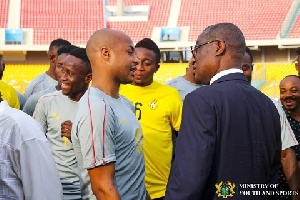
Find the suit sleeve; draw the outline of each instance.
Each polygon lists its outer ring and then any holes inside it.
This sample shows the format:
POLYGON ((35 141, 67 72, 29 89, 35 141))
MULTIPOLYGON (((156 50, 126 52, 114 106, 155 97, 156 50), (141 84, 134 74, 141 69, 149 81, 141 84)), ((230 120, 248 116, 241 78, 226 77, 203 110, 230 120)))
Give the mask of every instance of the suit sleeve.
POLYGON ((210 175, 214 154, 216 143, 216 134, 217 126, 215 113, 208 105, 202 97, 194 93, 187 96, 183 105, 183 116, 175 153, 175 157, 174 166, 172 166, 171 172, 166 192, 166 200, 198 199, 201 199, 206 183, 207 179, 210 175))

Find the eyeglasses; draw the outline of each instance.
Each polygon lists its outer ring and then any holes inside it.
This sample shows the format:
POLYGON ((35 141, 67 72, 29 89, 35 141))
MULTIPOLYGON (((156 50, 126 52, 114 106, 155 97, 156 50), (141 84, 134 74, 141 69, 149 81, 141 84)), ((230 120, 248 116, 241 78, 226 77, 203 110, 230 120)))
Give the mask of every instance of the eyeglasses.
MULTIPOLYGON (((194 46, 191 46, 191 52, 194 58, 196 58, 196 55, 197 51, 200 47, 213 42, 220 41, 218 40, 211 40, 213 41, 209 41, 202 43, 199 44, 194 46)), ((226 42, 224 42, 225 44, 226 46, 226 42)))

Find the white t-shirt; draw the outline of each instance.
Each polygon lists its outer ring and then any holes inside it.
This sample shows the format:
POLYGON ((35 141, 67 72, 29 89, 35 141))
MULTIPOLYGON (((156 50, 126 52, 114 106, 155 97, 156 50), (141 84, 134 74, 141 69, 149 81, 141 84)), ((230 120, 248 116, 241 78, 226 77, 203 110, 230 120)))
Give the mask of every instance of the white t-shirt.
POLYGON ((282 146, 282 150, 284 150, 293 146, 298 145, 298 141, 297 141, 292 129, 291 129, 290 125, 288 121, 285 113, 279 102, 271 98, 270 98, 273 102, 277 109, 280 116, 281 128, 281 136, 282 146))

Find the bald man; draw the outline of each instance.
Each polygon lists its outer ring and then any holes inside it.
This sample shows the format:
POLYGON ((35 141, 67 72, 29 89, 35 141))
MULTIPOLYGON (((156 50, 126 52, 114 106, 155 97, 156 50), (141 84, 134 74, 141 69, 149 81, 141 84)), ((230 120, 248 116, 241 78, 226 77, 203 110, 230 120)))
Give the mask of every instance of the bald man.
POLYGON ((275 106, 268 97, 250 85, 240 68, 242 64, 246 47, 244 35, 238 27, 230 23, 220 23, 208 27, 200 34, 192 50, 195 79, 208 86, 201 87, 187 95, 184 101, 182 122, 178 136, 174 163, 172 167, 165 197, 166 200, 213 199, 232 197, 236 200, 243 199, 265 199, 264 196, 242 196, 240 191, 246 191, 240 185, 252 183, 259 184, 265 184, 276 183, 276 174, 280 165, 281 142, 280 135, 280 118, 275 106))
POLYGON ((134 114, 134 106, 124 97, 119 95, 119 90, 120 84, 127 84, 132 82, 138 61, 134 51, 135 51, 132 40, 125 33, 111 29, 102 29, 95 32, 90 38, 87 44, 87 54, 90 60, 93 74, 92 85, 81 99, 79 105, 77 116, 72 128, 72 139, 78 160, 88 171, 90 178, 93 192, 98 200, 104 200, 108 199, 119 200, 119 199, 130 200, 136 199, 141 200, 146 198, 145 181, 145 171, 143 149, 143 135, 141 127, 134 114))

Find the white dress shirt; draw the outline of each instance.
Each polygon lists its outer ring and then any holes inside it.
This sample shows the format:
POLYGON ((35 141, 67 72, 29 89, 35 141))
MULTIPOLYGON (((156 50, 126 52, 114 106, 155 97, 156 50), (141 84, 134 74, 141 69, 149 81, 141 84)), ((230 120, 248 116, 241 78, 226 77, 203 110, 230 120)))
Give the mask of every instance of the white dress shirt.
POLYGON ((59 177, 53 157, 50 145, 47 140, 40 125, 28 115, 19 110, 9 107, 6 101, 2 101, 0 104, 0 184, 0 199, 36 200, 62 200, 62 188, 59 177))

